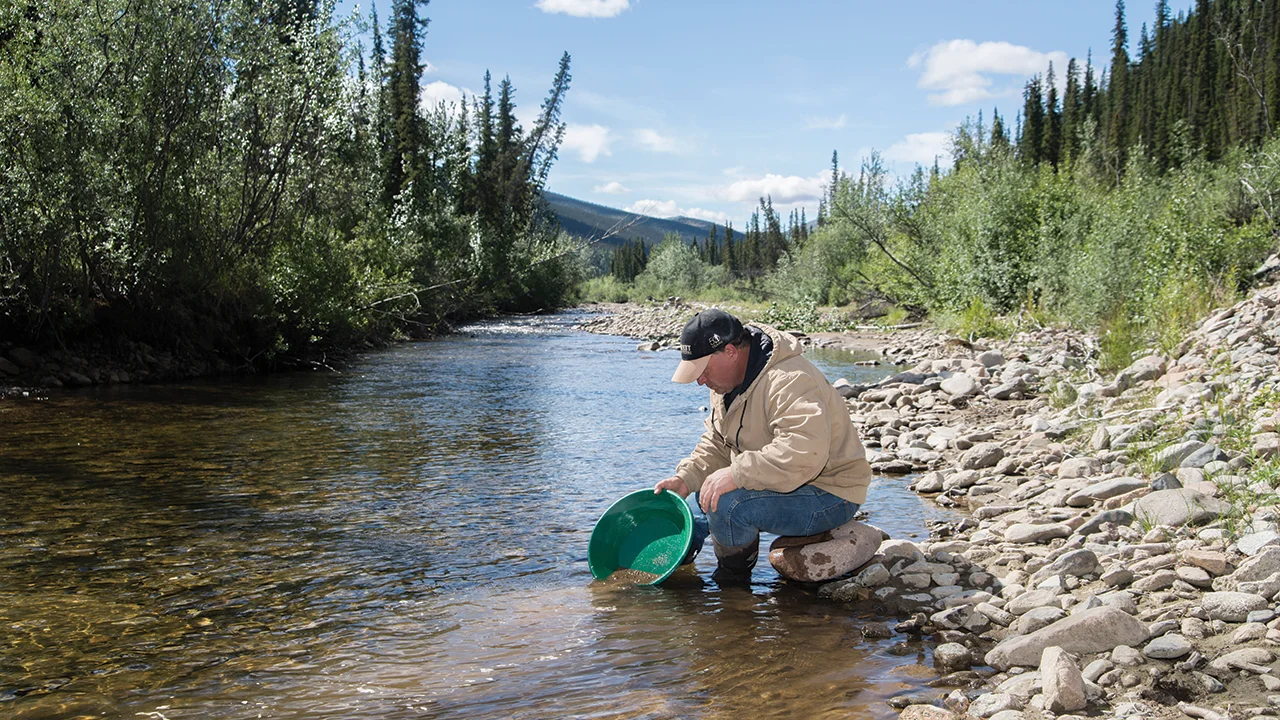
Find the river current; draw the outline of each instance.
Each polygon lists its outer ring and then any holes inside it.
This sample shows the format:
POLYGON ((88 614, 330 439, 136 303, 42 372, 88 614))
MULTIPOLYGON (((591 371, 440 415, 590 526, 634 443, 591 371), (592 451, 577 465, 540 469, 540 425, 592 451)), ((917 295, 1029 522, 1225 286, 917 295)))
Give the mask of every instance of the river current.
MULTIPOLYGON (((0 406, 0 716, 18 718, 444 718, 894 718, 884 700, 933 678, 926 648, 901 636, 869 640, 861 628, 895 619, 818 599, 814 588, 782 582, 763 559, 750 586, 718 586, 710 551, 659 587, 619 587, 591 580, 585 549, 594 522, 613 500, 668 475, 701 434, 705 389, 669 383, 677 354, 636 351, 634 340, 581 333, 569 314, 480 324, 449 337, 371 352, 346 371, 67 391, 0 406)), ((869 520, 897 537, 926 536, 925 522, 944 514, 907 491, 902 478, 876 478, 865 509, 869 520)), ((887 371, 855 365, 845 352, 810 353, 830 379, 873 380, 887 371)))

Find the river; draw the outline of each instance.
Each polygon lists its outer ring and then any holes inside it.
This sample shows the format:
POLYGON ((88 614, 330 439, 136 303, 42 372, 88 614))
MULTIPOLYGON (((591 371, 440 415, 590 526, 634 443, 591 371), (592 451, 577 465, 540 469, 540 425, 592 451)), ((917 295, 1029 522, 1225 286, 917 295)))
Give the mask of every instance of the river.
MULTIPOLYGON (((884 700, 930 680, 928 649, 904 636, 867 640, 860 628, 895 619, 817 599, 815 589, 784 582, 762 561, 750 586, 717 586, 710 551, 659 587, 616 587, 591 580, 585 549, 594 521, 614 499, 667 475, 701 434, 705 389, 669 383, 676 354, 639 352, 630 339, 585 334, 570 327, 579 315, 482 323, 440 340, 405 344, 368 354, 346 371, 67 391, 0 405, 0 713, 13 718, 95 717, 208 718, 306 717, 631 718, 894 718, 884 700)), ((946 516, 905 489, 904 480, 876 478, 866 508, 870 521, 898 537, 927 536, 925 521, 946 516)), ((886 371, 855 365, 844 352, 815 352, 811 356, 831 379, 872 380, 886 371)))

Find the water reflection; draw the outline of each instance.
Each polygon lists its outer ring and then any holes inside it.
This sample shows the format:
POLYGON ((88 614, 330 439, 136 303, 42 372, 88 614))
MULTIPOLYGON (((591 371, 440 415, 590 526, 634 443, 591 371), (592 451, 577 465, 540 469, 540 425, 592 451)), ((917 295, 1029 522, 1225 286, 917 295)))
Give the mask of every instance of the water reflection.
MULTIPOLYGON (((760 568, 751 587, 721 587, 709 579, 709 557, 657 588, 617 588, 591 582, 584 555, 590 527, 611 501, 668 473, 701 433, 703 394, 668 382, 673 353, 639 353, 630 341, 577 334, 561 318, 481 326, 464 335, 369 355, 353 372, 78 391, 0 407, 0 489, 7 501, 0 518, 0 714, 17 717, 122 717, 159 712, 167 718, 289 716, 663 717, 828 716, 894 717, 881 700, 904 684, 894 668, 916 661, 885 654, 886 642, 861 639, 859 619, 760 568)), ((921 530, 920 504, 895 481, 876 480, 867 510, 896 535, 921 530)), ((826 365, 834 376, 879 371, 826 365)))

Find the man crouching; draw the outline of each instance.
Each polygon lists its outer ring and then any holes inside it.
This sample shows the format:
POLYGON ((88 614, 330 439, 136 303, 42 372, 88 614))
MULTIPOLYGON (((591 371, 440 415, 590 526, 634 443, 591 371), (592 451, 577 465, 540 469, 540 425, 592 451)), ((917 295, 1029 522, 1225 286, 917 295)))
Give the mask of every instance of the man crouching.
POLYGON ((881 542, 878 530, 852 521, 865 498, 872 472, 841 395, 803 354, 797 339, 766 325, 744 327, 736 317, 719 309, 703 310, 686 324, 681 333, 681 361, 671 380, 680 384, 696 381, 710 389, 710 411, 705 431, 690 455, 679 463, 674 476, 658 481, 654 491, 671 490, 684 498, 693 491, 709 522, 697 525, 688 562, 702 546, 709 530, 721 572, 740 579, 748 579, 757 559, 760 531, 781 535, 771 546, 770 561, 780 574, 789 579, 812 582, 838 577, 867 561, 881 542))

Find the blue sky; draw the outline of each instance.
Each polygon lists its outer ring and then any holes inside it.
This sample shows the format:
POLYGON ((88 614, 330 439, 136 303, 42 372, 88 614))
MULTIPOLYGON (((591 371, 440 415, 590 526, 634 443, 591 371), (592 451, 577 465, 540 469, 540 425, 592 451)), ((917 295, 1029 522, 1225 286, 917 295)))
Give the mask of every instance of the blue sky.
MULTIPOLYGON (((684 215, 743 226, 760 196, 768 194, 783 213, 802 206, 812 221, 836 149, 844 169, 855 173, 862 157, 877 149, 895 174, 905 174, 941 153, 946 166, 947 136, 964 119, 997 106, 1010 125, 1021 104, 1021 87, 1032 74, 1045 71, 1051 59, 1060 76, 1070 56, 1083 60, 1091 48, 1097 65, 1108 62, 1115 0, 1077 0, 1068 3, 1027 0, 877 2, 821 0, 434 0, 424 11, 431 21, 424 45, 424 102, 451 101, 482 90, 485 69, 497 80, 510 75, 525 126, 536 114, 563 51, 570 52, 572 81, 563 112, 569 130, 549 180, 550 191, 660 217, 684 215)), ((1154 17, 1154 1, 1128 4, 1129 44, 1136 45, 1140 27, 1154 17)), ((378 13, 385 23, 390 1, 379 0, 378 13)), ((1175 14, 1193 3, 1171 2, 1175 14)))

